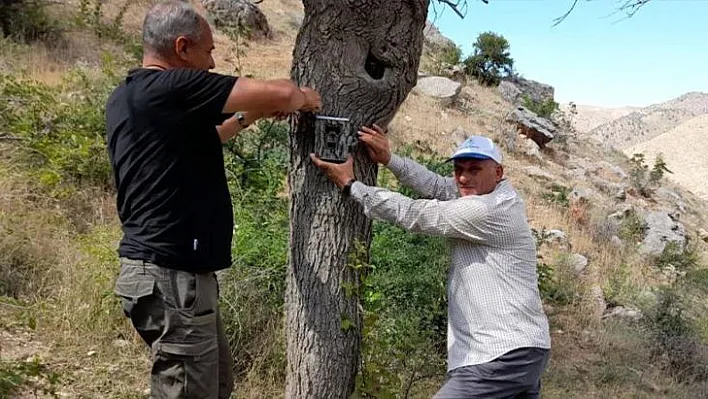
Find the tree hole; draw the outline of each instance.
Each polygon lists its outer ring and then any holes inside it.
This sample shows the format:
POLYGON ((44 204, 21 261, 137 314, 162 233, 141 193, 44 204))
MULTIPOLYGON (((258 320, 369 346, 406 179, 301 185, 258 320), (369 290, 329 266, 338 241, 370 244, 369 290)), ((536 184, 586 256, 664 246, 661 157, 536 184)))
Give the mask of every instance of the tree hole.
POLYGON ((375 57, 369 52, 369 53, 365 62, 365 69, 369 76, 376 80, 379 80, 383 78, 386 69, 386 65, 375 57))

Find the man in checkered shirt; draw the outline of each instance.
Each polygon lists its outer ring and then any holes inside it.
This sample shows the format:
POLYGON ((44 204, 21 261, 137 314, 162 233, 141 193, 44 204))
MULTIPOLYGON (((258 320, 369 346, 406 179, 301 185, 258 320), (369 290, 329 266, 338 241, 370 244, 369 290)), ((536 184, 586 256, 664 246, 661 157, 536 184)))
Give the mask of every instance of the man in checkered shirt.
POLYGON ((454 177, 443 177, 414 162, 391 153, 389 142, 381 128, 374 124, 373 128, 363 127, 358 133, 372 160, 388 167, 403 185, 410 187, 427 199, 415 200, 385 189, 365 185, 354 178, 352 157, 342 164, 328 163, 311 154, 312 160, 344 194, 361 204, 367 217, 388 221, 410 231, 450 238, 451 262, 448 278, 448 378, 434 398, 535 398, 540 396, 540 379, 549 359, 550 339, 548 323, 538 291, 535 242, 528 225, 524 202, 503 174, 501 150, 489 139, 481 136, 472 136, 465 140, 450 158, 454 163, 454 177))

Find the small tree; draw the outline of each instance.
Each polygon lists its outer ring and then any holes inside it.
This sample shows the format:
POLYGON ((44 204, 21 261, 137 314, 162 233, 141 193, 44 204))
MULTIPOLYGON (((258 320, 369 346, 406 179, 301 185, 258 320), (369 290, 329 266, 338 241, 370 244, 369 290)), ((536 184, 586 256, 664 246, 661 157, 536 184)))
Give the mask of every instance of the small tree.
POLYGON ((649 175, 649 180, 651 184, 657 184, 663 177, 665 172, 674 173, 668 169, 661 153, 656 156, 654 165, 649 175))
POLYGON ((510 56, 509 48, 510 48, 509 42, 502 36, 491 32, 484 32, 479 35, 474 45, 474 52, 464 62, 467 68, 468 73, 475 78, 482 84, 487 85, 498 85, 503 77, 510 75, 513 71, 513 60, 510 56))

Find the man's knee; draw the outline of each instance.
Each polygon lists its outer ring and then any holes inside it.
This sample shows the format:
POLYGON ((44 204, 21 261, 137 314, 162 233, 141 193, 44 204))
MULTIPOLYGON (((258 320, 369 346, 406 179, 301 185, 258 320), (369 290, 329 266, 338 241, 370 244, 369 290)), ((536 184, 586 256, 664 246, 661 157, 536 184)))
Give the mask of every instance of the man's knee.
POLYGON ((218 351, 215 349, 199 356, 195 356, 171 353, 161 350, 155 353, 151 375, 151 397, 157 399, 215 399, 220 398, 219 392, 218 369, 218 351))

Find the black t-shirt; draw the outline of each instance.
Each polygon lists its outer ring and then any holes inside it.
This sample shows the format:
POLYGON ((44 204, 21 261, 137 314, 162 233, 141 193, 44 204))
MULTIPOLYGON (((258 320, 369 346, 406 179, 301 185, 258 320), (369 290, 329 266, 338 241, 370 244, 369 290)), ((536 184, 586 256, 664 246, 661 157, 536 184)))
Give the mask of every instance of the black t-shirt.
POLYGON ((118 250, 120 256, 148 261, 169 268, 199 272, 213 271, 229 267, 231 263, 231 243, 233 231, 233 212, 224 169, 222 147, 216 128, 229 116, 221 112, 237 78, 204 71, 184 69, 159 70, 136 69, 130 71, 124 82, 117 87, 108 100, 106 113, 108 150, 117 189, 117 207, 124 234, 118 250))

